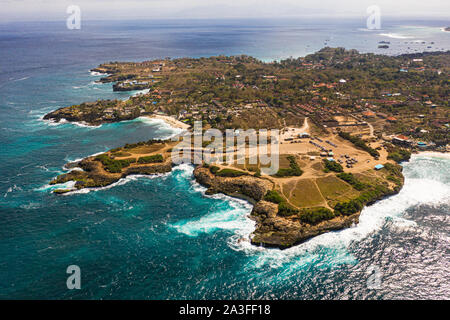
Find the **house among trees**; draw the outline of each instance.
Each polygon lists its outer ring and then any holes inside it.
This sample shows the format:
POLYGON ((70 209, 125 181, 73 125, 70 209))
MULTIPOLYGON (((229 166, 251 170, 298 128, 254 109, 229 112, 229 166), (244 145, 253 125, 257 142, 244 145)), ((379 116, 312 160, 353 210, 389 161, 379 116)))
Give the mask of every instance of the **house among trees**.
POLYGON ((397 135, 392 138, 392 142, 395 144, 405 146, 410 146, 412 142, 407 136, 401 135, 397 135))

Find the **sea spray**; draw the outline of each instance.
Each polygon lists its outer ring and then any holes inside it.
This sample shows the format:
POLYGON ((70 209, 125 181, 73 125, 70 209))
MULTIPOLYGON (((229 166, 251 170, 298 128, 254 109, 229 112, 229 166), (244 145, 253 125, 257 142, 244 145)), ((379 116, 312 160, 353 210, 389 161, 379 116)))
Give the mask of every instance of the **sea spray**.
POLYGON ((76 194, 85 194, 91 192, 107 190, 115 187, 124 185, 132 181, 135 181, 139 179, 151 179, 162 178, 166 177, 171 173, 164 173, 164 174, 142 175, 143 174, 130 175, 124 178, 119 179, 118 181, 107 186, 103 187, 85 188, 78 190, 74 190, 63 194, 64 196, 68 196, 76 194))
POLYGON ((248 218, 253 206, 244 200, 233 198, 224 194, 206 195, 205 193, 207 189, 194 180, 193 175, 194 166, 187 164, 183 164, 175 167, 174 171, 181 171, 180 178, 191 180, 191 188, 192 192, 199 193, 208 198, 226 201, 227 205, 225 206, 214 207, 213 211, 199 218, 193 219, 186 219, 169 225, 179 232, 189 236, 197 236, 203 233, 212 233, 218 230, 229 230, 234 233, 229 240, 230 246, 236 241, 244 241, 249 242, 247 235, 254 231, 255 226, 255 222, 248 218))
MULTIPOLYGON (((197 236, 202 233, 210 233, 221 229, 236 232, 228 241, 231 248, 237 251, 242 251, 253 257, 247 266, 249 268, 260 268, 267 264, 273 267, 280 267, 289 262, 299 266, 303 265, 305 257, 310 257, 324 250, 333 251, 334 263, 338 264, 343 263, 351 264, 356 262, 347 249, 352 243, 357 242, 380 230, 388 220, 399 227, 413 228, 417 225, 412 221, 401 217, 407 209, 421 204, 436 205, 450 202, 450 186, 440 181, 448 178, 448 172, 442 170, 441 166, 448 168, 450 160, 436 158, 427 160, 424 156, 413 156, 410 162, 404 164, 405 168, 405 183, 400 193, 382 200, 370 206, 364 208, 360 216, 360 222, 353 227, 339 231, 326 233, 313 238, 302 244, 284 250, 276 249, 269 249, 252 245, 249 241, 241 241, 249 238, 254 229, 254 221, 248 218, 248 212, 240 214, 232 210, 228 213, 220 211, 209 213, 202 217, 197 219, 181 221, 173 225, 175 229, 190 236, 197 236), (229 220, 234 217, 238 219, 235 223, 229 220)), ((193 182, 194 191, 204 193, 207 189, 193 182)), ((219 197, 223 199, 231 198, 223 195, 215 195, 209 197, 219 197)), ((297 269, 291 265, 290 270, 297 269)), ((243 201, 234 199, 232 201, 243 201)))

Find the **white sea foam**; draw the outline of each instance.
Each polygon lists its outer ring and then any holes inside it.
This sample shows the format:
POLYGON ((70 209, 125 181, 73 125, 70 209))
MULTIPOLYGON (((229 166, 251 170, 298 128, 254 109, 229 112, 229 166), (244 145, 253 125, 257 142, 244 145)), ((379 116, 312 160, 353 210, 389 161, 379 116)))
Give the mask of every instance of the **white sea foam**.
POLYGON ((88 70, 90 71, 90 75, 95 76, 108 76, 108 74, 106 73, 102 73, 94 71, 88 70))
POLYGON ((380 33, 379 35, 391 38, 398 39, 409 39, 413 38, 413 37, 400 34, 396 33, 380 33))
POLYGON ((186 131, 180 128, 177 128, 172 126, 168 123, 162 119, 146 117, 147 116, 142 116, 130 121, 136 121, 141 122, 145 124, 153 126, 157 125, 159 130, 161 131, 165 131, 164 134, 159 134, 158 137, 160 139, 169 139, 186 131))
POLYGON ((224 230, 234 230, 244 237, 245 233, 250 232, 255 228, 247 223, 246 224, 245 218, 251 210, 251 206, 244 202, 235 199, 231 200, 222 195, 223 196, 211 196, 212 198, 224 200, 230 200, 230 205, 232 209, 227 208, 211 212, 198 219, 192 220, 181 221, 171 225, 174 228, 179 232, 191 236, 197 236, 202 233, 210 233, 221 229, 224 230), (242 229, 245 225, 246 229, 242 229))
MULTIPOLYGON (((220 230, 230 230, 234 231, 234 235, 229 240, 230 245, 234 245, 234 242, 248 241, 249 238, 243 238, 251 233, 255 227, 255 222, 248 218, 253 206, 246 201, 239 199, 233 198, 223 194, 208 195, 204 194, 207 189, 194 180, 191 180, 191 184, 192 192, 199 192, 209 198, 228 201, 231 208, 214 210, 199 218, 195 219, 189 219, 177 222, 170 226, 179 232, 189 236, 197 236, 203 233, 211 233, 220 230)), ((193 166, 189 164, 182 164, 175 167, 173 171, 183 171, 179 176, 182 179, 192 179, 193 166)))
POLYGON ((69 196, 75 194, 84 194, 95 191, 107 190, 114 187, 123 185, 136 180, 145 178, 146 179, 152 179, 165 177, 169 175, 171 173, 166 173, 162 174, 146 175, 138 174, 134 175, 130 175, 124 178, 122 178, 116 182, 107 186, 103 187, 91 188, 86 188, 65 193, 62 195, 69 196))
POLYGON ((88 124, 85 122, 69 122, 72 124, 76 126, 87 128, 96 129, 96 128, 100 128, 102 125, 103 124, 97 125, 92 125, 88 124))
POLYGON ((412 157, 415 158, 425 158, 423 157, 433 158, 450 159, 450 153, 433 152, 429 151, 424 151, 426 152, 420 152, 417 154, 413 154, 412 157))
MULTIPOLYGON (((408 208, 422 204, 431 205, 438 205, 446 203, 450 203, 450 186, 440 181, 442 177, 438 177, 434 176, 435 169, 420 163, 413 157, 412 162, 406 164, 405 176, 406 178, 404 187, 399 194, 380 201, 371 206, 365 207, 360 216, 359 224, 350 228, 340 231, 327 233, 316 237, 302 244, 283 251, 279 250, 267 250, 259 248, 262 253, 258 258, 258 263, 268 263, 273 266, 279 266, 297 256, 301 256, 306 253, 314 251, 321 247, 330 248, 335 248, 346 251, 346 248, 355 241, 359 241, 382 228, 387 219, 391 221, 392 225, 397 228, 413 229, 417 227, 416 223, 401 217, 408 208), (417 170, 422 174, 419 178, 411 178, 410 176, 417 176, 417 170)), ((241 248, 249 253, 258 250, 251 246, 241 248)), ((446 175, 447 171, 440 174, 446 175)), ((449 160, 440 160, 448 162, 449 160)))
POLYGON ((58 189, 73 189, 76 182, 74 181, 67 181, 69 182, 59 184, 51 185, 47 184, 38 188, 34 189, 36 191, 52 191, 58 189))
POLYGON ((13 80, 12 82, 17 82, 26 80, 30 78, 30 76, 26 76, 28 77, 25 77, 13 80))
POLYGON ((378 32, 382 30, 379 29, 375 29, 361 28, 357 28, 358 31, 369 32, 378 32))
POLYGON ((8 188, 7 192, 4 194, 4 198, 6 198, 7 197, 9 193, 11 193, 15 191, 20 191, 23 189, 19 187, 15 184, 13 186, 8 188))
MULTIPOLYGON (((405 219, 402 215, 407 209, 414 206, 423 204, 432 205, 439 205, 445 203, 450 203, 450 186, 442 181, 435 173, 448 174, 433 167, 436 163, 426 164, 418 162, 425 157, 414 155, 410 163, 406 163, 405 176, 405 185, 399 194, 380 201, 371 206, 365 207, 361 213, 359 223, 350 228, 339 231, 326 233, 311 239, 300 245, 284 250, 263 248, 252 245, 248 240, 255 227, 255 223, 249 217, 251 205, 241 200, 235 199, 222 195, 210 196, 222 199, 231 200, 233 209, 228 212, 221 210, 208 213, 203 217, 179 222, 173 225, 176 230, 190 236, 196 236, 202 233, 211 233, 220 229, 233 231, 234 235, 230 237, 228 243, 232 249, 245 252, 252 258, 245 268, 259 268, 264 265, 269 265, 273 267, 280 267, 287 263, 293 264, 284 272, 288 272, 304 265, 318 257, 318 252, 322 249, 331 250, 333 259, 325 263, 331 264, 354 263, 355 259, 347 250, 348 246, 353 242, 362 240, 381 229, 388 219, 395 228, 412 229, 417 228, 416 222, 405 219)), ((204 193, 206 189, 193 181, 193 191, 204 193)), ((448 159, 434 159, 438 161, 448 161, 448 159)))
POLYGON ((71 159, 71 158, 67 156, 64 160, 69 163, 79 162, 80 161, 84 159, 84 158, 93 157, 97 156, 106 152, 106 149, 105 151, 99 152, 89 155, 88 155, 84 157, 73 159, 71 159))
POLYGON ((58 126, 66 124, 74 125, 75 126, 93 129, 99 128, 103 125, 96 125, 98 126, 92 125, 90 125, 84 122, 70 122, 64 118, 62 118, 58 121, 52 120, 54 119, 48 119, 50 120, 43 119, 44 115, 43 115, 38 118, 41 120, 45 123, 50 126, 58 126))
POLYGON ((43 119, 44 115, 42 115, 41 117, 40 115, 40 120, 41 120, 45 123, 50 126, 56 126, 64 124, 67 124, 68 122, 67 120, 63 118, 58 122, 52 119, 47 120, 43 119))
POLYGON ((140 95, 144 95, 150 92, 150 89, 142 89, 144 90, 139 90, 133 93, 132 96, 134 97, 140 95))

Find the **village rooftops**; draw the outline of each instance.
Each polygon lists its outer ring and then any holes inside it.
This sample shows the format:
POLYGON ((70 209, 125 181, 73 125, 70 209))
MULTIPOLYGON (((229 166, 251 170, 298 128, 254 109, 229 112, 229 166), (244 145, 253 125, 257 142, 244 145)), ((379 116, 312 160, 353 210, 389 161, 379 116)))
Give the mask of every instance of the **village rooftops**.
POLYGON ((370 111, 366 111, 362 112, 362 115, 365 117, 375 117, 376 115, 374 112, 370 111))
POLYGON ((396 135, 398 136, 394 136, 393 139, 404 141, 409 141, 409 138, 407 136, 401 135, 396 135))

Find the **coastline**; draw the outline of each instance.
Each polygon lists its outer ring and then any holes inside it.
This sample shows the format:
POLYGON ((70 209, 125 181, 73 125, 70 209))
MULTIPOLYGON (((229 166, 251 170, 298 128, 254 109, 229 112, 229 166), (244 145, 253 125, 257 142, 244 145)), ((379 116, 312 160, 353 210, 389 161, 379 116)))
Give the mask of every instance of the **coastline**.
MULTIPOLYGON (((356 191, 355 199, 330 198, 324 196, 318 186, 318 193, 326 207, 319 207, 316 202, 311 209, 304 205, 305 202, 298 202, 298 210, 289 207, 289 201, 292 196, 292 192, 283 196, 286 200, 285 206, 281 208, 281 202, 265 201, 264 197, 271 191, 277 192, 274 184, 271 188, 259 185, 257 181, 230 176, 226 179, 222 179, 212 171, 202 173, 203 177, 195 175, 202 169, 197 167, 194 171, 195 181, 208 188, 206 194, 210 195, 218 193, 222 193, 236 199, 243 199, 253 205, 250 216, 256 223, 257 228, 251 234, 251 243, 257 246, 274 247, 284 249, 294 246, 323 233, 348 228, 357 223, 362 209, 398 192, 403 188, 404 178, 399 170, 389 169, 385 168, 392 174, 387 177, 382 174, 384 185, 380 186, 376 180, 373 185, 365 184, 359 191, 366 189, 361 195, 356 191), (329 204, 338 199, 338 203, 329 204)), ((92 103, 55 110, 56 118, 67 122, 79 118, 95 123, 114 122, 131 121, 139 118, 154 119, 161 127, 165 124, 171 128, 183 131, 189 130, 190 126, 166 114, 174 112, 163 107, 155 109, 150 105, 141 116, 141 111, 118 104, 106 107, 101 104, 92 103), (89 111, 94 108, 99 107, 99 112, 89 111), (70 116, 65 118, 65 113, 70 116)), ((95 175, 91 173, 92 168, 86 165, 89 170, 84 174, 76 172, 62 175, 62 182, 66 178, 73 178, 77 180, 75 187, 82 189, 102 186, 106 183, 112 185, 118 181, 119 175, 123 178, 131 174, 140 174, 142 169, 147 174, 153 174, 161 171, 153 166, 139 166, 133 164, 141 160, 142 153, 136 152, 132 158, 133 153, 114 156, 115 151, 109 151, 106 159, 100 159, 102 165, 95 163, 94 169, 98 169, 95 175), (110 171, 113 177, 105 172, 103 165, 119 171, 110 171), (121 170, 131 165, 131 169, 121 170)), ((421 152, 426 156, 442 156, 441 154, 432 152, 421 152)), ((285 148, 288 154, 295 154, 295 149, 285 148)), ((298 131, 307 131, 308 125, 305 119, 305 125, 298 131)), ((279 183, 281 192, 287 183, 279 183)), ((55 190, 54 193, 64 193, 68 190, 55 190)), ((164 168, 163 172, 170 172, 172 168, 164 168)), ((291 141, 300 132, 294 132, 291 141)), ((171 157, 171 151, 167 151, 167 158, 171 157)), ((306 178, 302 183, 311 183, 306 178)), ((192 117, 186 117, 187 121, 192 121, 192 117)), ((322 172, 321 168, 313 170, 322 172)), ((129 101, 135 102, 130 96, 129 101)), ((298 182, 294 187, 297 191, 298 182)), ((249 123, 254 119, 249 117, 249 123)), ((337 146, 327 141, 331 146, 337 146)), ((374 182, 369 177, 369 183, 374 182)), ((349 163, 348 168, 354 167, 349 163)), ((162 102, 167 101, 160 97, 162 102)), ((60 176, 54 180, 59 181, 60 176)), ((369 152, 374 158, 379 159, 369 152)), ((334 182, 333 187, 338 184, 334 182)), ((350 170, 350 174, 355 171, 350 170)), ((145 156, 152 157, 156 155, 145 156)))
POLYGON ((173 118, 169 116, 158 115, 154 114, 156 115, 144 116, 151 119, 159 119, 164 121, 169 125, 174 128, 185 130, 187 130, 191 127, 188 124, 184 123, 173 118))
POLYGON ((427 151, 419 151, 421 152, 413 153, 413 155, 418 156, 426 156, 445 159, 450 159, 450 154, 449 152, 445 152, 427 151))

